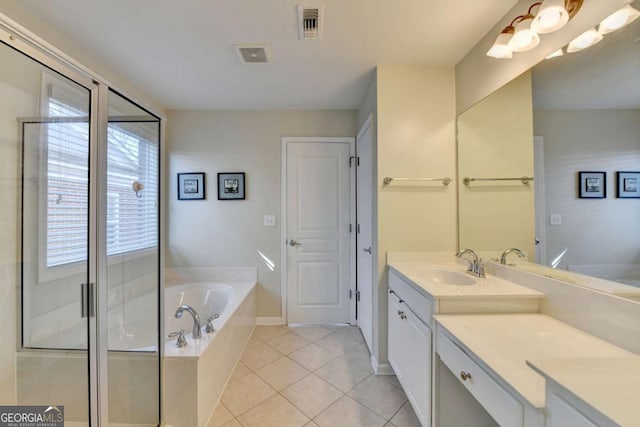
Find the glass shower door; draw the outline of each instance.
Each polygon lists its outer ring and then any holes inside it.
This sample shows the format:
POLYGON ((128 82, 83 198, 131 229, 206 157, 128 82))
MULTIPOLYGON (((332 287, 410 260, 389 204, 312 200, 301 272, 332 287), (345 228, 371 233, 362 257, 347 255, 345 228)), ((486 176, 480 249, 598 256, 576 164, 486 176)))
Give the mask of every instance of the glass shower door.
POLYGON ((158 425, 160 414, 160 391, 159 310, 159 197, 160 123, 159 119, 117 93, 110 91, 108 98, 109 113, 107 129, 106 226, 106 282, 108 286, 108 334, 109 424, 145 426, 158 425))
POLYGON ((91 82, 85 87, 56 72, 5 44, 0 43, 0 123, 2 203, 2 279, 2 345, 0 349, 0 404, 51 406, 50 411, 64 411, 65 425, 90 425, 89 344, 90 317, 94 312, 91 298, 96 271, 90 267, 96 255, 92 248, 90 204, 91 158, 91 82))

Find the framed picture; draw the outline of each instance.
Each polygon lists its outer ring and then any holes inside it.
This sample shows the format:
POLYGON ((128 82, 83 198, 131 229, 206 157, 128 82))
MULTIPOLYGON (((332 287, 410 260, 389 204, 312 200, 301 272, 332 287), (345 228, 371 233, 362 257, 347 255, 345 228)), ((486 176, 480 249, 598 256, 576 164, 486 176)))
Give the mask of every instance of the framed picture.
POLYGON ((600 172, 587 171, 583 172, 579 172, 579 198, 595 198, 597 199, 606 198, 606 172, 600 172))
POLYGON ((245 200, 245 172, 235 172, 233 173, 218 173, 218 200, 245 200))
POLYGON ((631 172, 617 171, 617 198, 640 198, 640 172, 631 172))
POLYGON ((193 172, 191 173, 178 173, 178 200, 205 200, 205 173, 201 172, 193 172))

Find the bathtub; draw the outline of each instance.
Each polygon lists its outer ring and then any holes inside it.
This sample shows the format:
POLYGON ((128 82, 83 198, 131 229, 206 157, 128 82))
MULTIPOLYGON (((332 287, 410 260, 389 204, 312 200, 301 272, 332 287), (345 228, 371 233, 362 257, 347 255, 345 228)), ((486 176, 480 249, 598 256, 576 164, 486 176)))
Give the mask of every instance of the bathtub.
MULTIPOLYGON (((234 288, 227 284, 221 283, 191 283, 170 287, 165 290, 165 333, 168 334, 175 331, 184 330, 188 343, 192 340, 193 319, 190 314, 186 313, 179 320, 174 316, 178 307, 185 304, 194 308, 199 315, 202 326, 202 336, 207 337, 204 328, 207 318, 218 317, 212 322, 215 329, 221 329, 229 315, 233 310, 236 300, 234 288)), ((166 342, 175 344, 177 338, 167 338, 166 342)))
POLYGON ((171 286, 165 288, 164 301, 164 323, 165 335, 183 328, 188 346, 181 348, 176 347, 176 338, 167 338, 164 344, 163 373, 163 422, 177 427, 184 426, 205 427, 209 421, 240 355, 255 326, 256 310, 256 296, 255 288, 257 277, 248 281, 246 277, 233 280, 227 277, 222 280, 214 274, 190 274, 171 286), (190 314, 184 313, 181 319, 175 319, 175 311, 183 304, 189 305, 198 312, 202 325, 202 338, 193 340, 192 332, 193 320, 190 314), (206 333, 204 329, 207 317, 212 317, 217 314, 220 316, 213 321, 214 333, 206 333))

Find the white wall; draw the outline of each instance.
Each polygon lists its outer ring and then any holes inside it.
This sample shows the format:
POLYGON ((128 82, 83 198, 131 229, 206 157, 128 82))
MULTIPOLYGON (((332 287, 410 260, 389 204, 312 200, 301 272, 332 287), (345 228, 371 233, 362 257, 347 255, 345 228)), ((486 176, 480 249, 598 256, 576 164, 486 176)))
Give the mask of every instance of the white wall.
POLYGON ((443 67, 408 65, 387 65, 377 67, 377 182, 378 212, 378 277, 374 287, 374 323, 380 328, 374 343, 374 354, 379 362, 387 361, 387 288, 386 253, 392 251, 454 251, 457 245, 456 183, 445 187, 437 183, 406 186, 395 184, 386 187, 381 183, 384 177, 448 177, 455 179, 456 168, 455 99, 454 71, 452 67, 443 67))
POLYGON ((333 111, 169 111, 167 131, 167 210, 166 267, 259 266, 258 285, 257 315, 261 317, 281 317, 281 305, 281 228, 281 138, 287 136, 354 136, 356 132, 356 110, 337 110, 333 111), (176 175, 180 172, 206 172, 206 201, 177 201, 176 175), (217 201, 217 172, 246 172, 246 201, 217 201), (267 214, 276 214, 276 227, 263 227, 263 217, 267 214), (260 252, 276 265, 272 272, 260 252))
MULTIPOLYGON (((458 175, 460 184, 464 177, 484 178, 533 176, 533 122, 531 72, 527 72, 460 115, 458 119, 458 175)), ((526 251, 532 260, 535 253, 535 221, 534 190, 535 182, 524 185, 519 181, 491 182, 474 182, 469 185, 459 185, 459 219, 460 247, 471 248, 477 251, 501 251, 513 247, 526 251)))
POLYGON ((640 248, 638 244, 640 233, 640 199, 616 199, 616 171, 640 171, 640 110, 534 110, 534 133, 544 137, 544 150, 546 191, 545 195, 546 211, 547 261, 554 259, 567 249, 557 268, 578 264, 640 264, 640 248), (590 200, 578 198, 577 171, 607 171, 607 198, 590 200), (562 214, 562 225, 550 226, 548 217, 552 213, 562 214))

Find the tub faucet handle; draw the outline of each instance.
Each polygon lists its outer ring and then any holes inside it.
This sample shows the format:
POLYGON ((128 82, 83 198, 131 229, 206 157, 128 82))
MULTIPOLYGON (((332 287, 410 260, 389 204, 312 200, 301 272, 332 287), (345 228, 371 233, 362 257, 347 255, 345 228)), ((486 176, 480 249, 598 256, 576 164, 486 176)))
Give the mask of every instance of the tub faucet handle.
POLYGON ((172 338, 177 337, 176 345, 178 348, 182 348, 188 345, 185 337, 184 335, 184 331, 185 330, 181 329, 179 331, 173 332, 168 335, 168 338, 172 338))
POLYGON ((206 320, 205 332, 207 333, 211 333, 215 332, 215 329, 212 322, 216 319, 219 318, 219 314, 215 314, 213 317, 209 316, 206 320))

